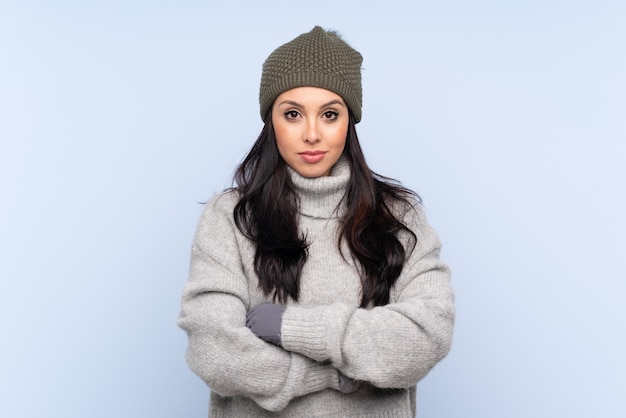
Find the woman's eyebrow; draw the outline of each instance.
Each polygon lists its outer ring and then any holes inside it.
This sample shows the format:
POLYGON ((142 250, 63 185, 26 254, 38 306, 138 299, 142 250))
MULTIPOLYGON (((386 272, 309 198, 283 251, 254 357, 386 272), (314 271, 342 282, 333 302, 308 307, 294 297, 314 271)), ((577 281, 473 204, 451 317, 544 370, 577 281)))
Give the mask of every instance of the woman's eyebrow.
POLYGON ((340 105, 340 106, 344 107, 344 103, 341 101, 337 99, 335 99, 321 106, 320 107, 320 108, 327 107, 333 105, 340 105))
POLYGON ((280 102, 278 106, 288 105, 300 108, 302 108, 304 107, 300 104, 294 101, 289 100, 285 100, 285 101, 280 102))

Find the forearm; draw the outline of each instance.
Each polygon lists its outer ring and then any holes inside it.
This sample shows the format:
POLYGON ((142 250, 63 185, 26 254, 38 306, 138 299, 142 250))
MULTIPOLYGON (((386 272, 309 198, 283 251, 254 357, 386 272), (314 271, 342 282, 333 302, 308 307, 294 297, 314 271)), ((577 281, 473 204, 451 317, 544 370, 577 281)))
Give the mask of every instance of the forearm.
POLYGON ((232 296, 222 295, 200 295, 184 304, 178 324, 189 334, 189 344, 187 352, 187 361, 191 369, 209 385, 211 389, 224 396, 245 396, 252 399, 265 409, 275 411, 283 409, 293 398, 329 388, 338 388, 338 378, 337 371, 331 364, 322 364, 296 353, 290 353, 280 348, 264 342, 251 333, 245 325, 245 311, 232 296), (206 309, 210 306, 220 309, 206 309))
POLYGON ((330 321, 338 319, 333 315, 339 311, 344 311, 343 306, 334 305, 327 307, 318 307, 297 312, 291 311, 285 321, 283 344, 286 350, 297 352, 319 361, 330 360, 333 365, 347 375, 358 380, 367 381, 378 387, 408 387, 418 382, 446 355, 450 347, 450 340, 452 321, 443 318, 435 320, 440 323, 438 328, 423 329, 415 320, 395 311, 391 308, 376 308, 371 311, 360 309, 354 310, 352 314, 341 319, 347 323, 345 333, 342 334, 339 328, 333 330, 325 329, 310 318, 326 319, 330 321), (297 338, 289 337, 290 333, 295 332, 299 333, 297 338))
POLYGON ((289 307, 283 316, 282 333, 282 344, 285 349, 302 354, 317 361, 329 361, 345 374, 355 379, 367 381, 378 387, 408 387, 418 382, 448 353, 451 343, 454 318, 453 295, 448 283, 447 271, 434 270, 424 274, 405 291, 405 297, 396 303, 370 309, 359 309, 343 304, 309 307, 289 307), (423 283, 437 281, 438 291, 428 294, 430 286, 423 283))

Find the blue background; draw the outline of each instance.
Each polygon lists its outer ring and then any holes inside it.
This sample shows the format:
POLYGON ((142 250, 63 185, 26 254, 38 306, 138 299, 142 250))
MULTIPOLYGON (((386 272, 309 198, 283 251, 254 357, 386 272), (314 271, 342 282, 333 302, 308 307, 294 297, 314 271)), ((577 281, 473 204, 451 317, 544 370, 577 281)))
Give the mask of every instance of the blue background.
POLYGON ((261 130, 257 98, 262 61, 274 48, 316 25, 337 29, 363 56, 364 117, 357 129, 372 169, 398 179, 422 195, 428 215, 444 241, 443 257, 452 267, 458 314, 453 350, 419 385, 419 418, 481 418, 626 417, 626 369, 624 335, 626 328, 626 186, 626 3, 619 1, 346 1, 342 2, 206 1, 0 1, 0 415, 4 417, 206 417, 208 389, 184 364, 185 333, 176 327, 180 295, 187 276, 190 244, 203 201, 231 184, 232 172, 261 130))

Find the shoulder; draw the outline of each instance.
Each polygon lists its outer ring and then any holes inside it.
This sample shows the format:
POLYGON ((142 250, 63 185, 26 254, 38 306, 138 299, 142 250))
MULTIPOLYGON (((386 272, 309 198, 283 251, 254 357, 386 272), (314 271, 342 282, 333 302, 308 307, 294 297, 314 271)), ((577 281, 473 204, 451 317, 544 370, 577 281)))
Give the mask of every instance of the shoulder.
POLYGON ((422 213, 422 203, 418 194, 412 190, 402 186, 397 180, 379 175, 375 179, 375 186, 377 195, 378 203, 384 205, 389 212, 398 220, 402 222, 406 216, 416 215, 422 213))
POLYGON ((198 226, 198 232, 206 231, 224 228, 230 229, 230 226, 234 224, 233 210, 239 199, 239 193, 234 189, 230 189, 215 195, 204 205, 198 226))
POLYGON ((213 196, 205 205, 204 211, 208 211, 227 212, 231 213, 238 201, 240 196, 238 191, 235 189, 228 189, 224 191, 213 196))
POLYGON ((387 199, 386 204, 395 218, 405 226, 408 230, 400 231, 399 235, 401 239, 407 243, 414 243, 418 246, 424 245, 437 247, 440 246, 438 235, 429 222, 425 207, 421 199, 415 194, 408 192, 396 197, 392 199, 387 199), (411 233, 414 234, 411 238, 411 233))
POLYGON ((414 197, 410 197, 405 204, 405 210, 403 214, 403 219, 407 222, 416 225, 428 224, 427 216, 422 201, 414 197))
POLYGON ((404 223, 419 223, 427 221, 421 199, 415 194, 408 190, 406 191, 401 191, 393 195, 387 195, 384 199, 386 205, 395 218, 404 223))

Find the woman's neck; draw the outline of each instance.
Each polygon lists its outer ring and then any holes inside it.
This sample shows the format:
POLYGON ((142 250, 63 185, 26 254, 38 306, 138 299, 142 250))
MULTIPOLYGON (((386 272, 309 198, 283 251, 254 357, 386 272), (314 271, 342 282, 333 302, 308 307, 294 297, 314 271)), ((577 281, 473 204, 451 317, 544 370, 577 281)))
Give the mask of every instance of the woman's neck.
POLYGON ((342 202, 350 176, 350 168, 348 162, 345 158, 341 158, 334 166, 329 176, 311 178, 307 178, 300 175, 292 169, 288 168, 293 183, 300 198, 300 212, 302 215, 320 218, 340 217, 345 208, 345 202, 342 202))

